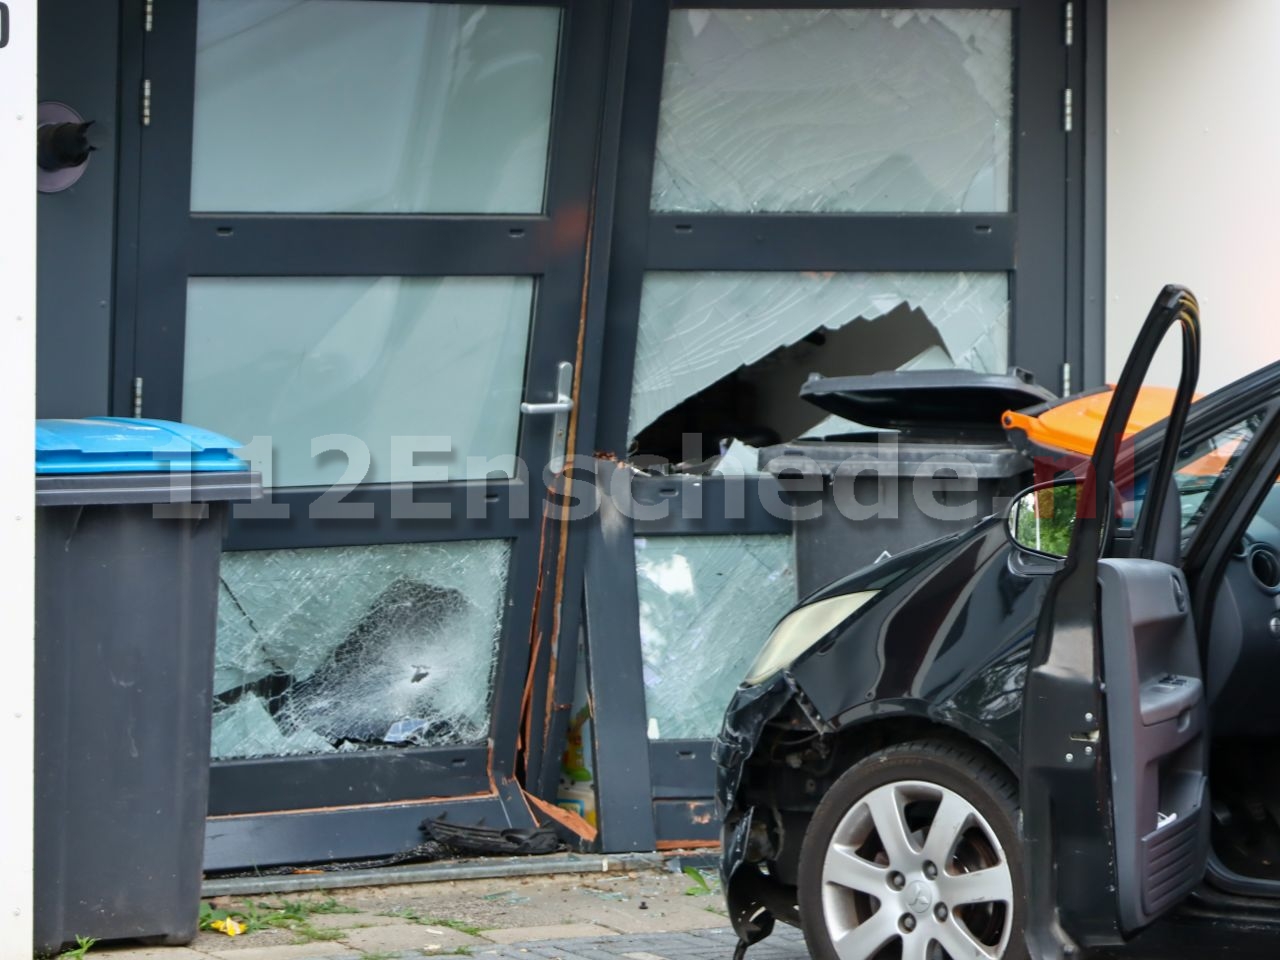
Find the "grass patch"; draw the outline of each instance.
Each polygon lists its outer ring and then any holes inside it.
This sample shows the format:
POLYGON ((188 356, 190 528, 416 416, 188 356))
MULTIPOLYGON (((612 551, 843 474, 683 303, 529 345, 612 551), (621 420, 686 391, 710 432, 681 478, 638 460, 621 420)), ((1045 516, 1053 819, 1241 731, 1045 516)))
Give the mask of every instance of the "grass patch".
POLYGON ((235 924, 239 935, 271 929, 282 929, 294 934, 298 943, 339 940, 345 932, 341 929, 317 928, 310 920, 316 916, 359 913, 356 909, 340 903, 334 897, 315 900, 303 899, 272 902, 245 902, 238 908, 217 908, 205 901, 201 904, 199 929, 227 933, 229 922, 235 924))
POLYGON ((58 955, 59 960, 82 960, 97 941, 96 938, 89 937, 75 936, 77 947, 65 951, 58 955))
POLYGON ((319 941, 332 941, 341 939, 346 931, 340 928, 317 928, 307 921, 295 922, 280 923, 278 926, 287 930, 296 936, 298 944, 319 941))
POLYGON ((386 912, 380 915, 403 919, 416 924, 451 929, 472 936, 478 936, 481 932, 482 928, 464 921, 421 914, 411 909, 386 912))
POLYGON ((354 914, 359 912, 357 909, 341 903, 333 897, 317 900, 283 900, 275 904, 264 902, 257 904, 258 908, 269 911, 274 916, 295 920, 305 920, 312 915, 354 914))
POLYGON ((685 896, 703 896, 710 895, 715 892, 703 872, 692 866, 686 866, 683 870, 684 874, 694 882, 692 886, 685 889, 685 896))

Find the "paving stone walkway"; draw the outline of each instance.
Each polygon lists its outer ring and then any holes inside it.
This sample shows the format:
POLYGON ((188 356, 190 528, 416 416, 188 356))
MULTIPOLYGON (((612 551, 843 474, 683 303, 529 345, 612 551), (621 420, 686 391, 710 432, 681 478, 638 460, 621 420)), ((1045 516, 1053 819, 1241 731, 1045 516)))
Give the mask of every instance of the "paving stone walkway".
MULTIPOLYGON (((467 956, 482 960, 730 960, 736 945, 714 877, 706 873, 701 881, 678 871, 655 869, 602 874, 497 880, 421 883, 284 896, 268 895, 217 898, 209 905, 252 920, 251 932, 232 937, 206 930, 189 946, 164 948, 124 944, 96 945, 87 960, 421 960, 425 957, 467 956)), ((800 933, 781 925, 773 936, 750 951, 748 960, 808 960, 800 933)))
MULTIPOLYGON (((528 941, 470 949, 469 956, 489 960, 710 960, 731 958, 737 940, 729 928, 719 928, 677 933, 659 933, 635 936, 617 935, 528 941)), ((809 960, 801 934, 790 928, 780 929, 768 940, 752 948, 748 955, 751 960, 809 960)), ((421 960, 423 953, 414 949, 383 960, 421 960)), ((351 960, 362 955, 356 952, 335 953, 322 960, 351 960)))

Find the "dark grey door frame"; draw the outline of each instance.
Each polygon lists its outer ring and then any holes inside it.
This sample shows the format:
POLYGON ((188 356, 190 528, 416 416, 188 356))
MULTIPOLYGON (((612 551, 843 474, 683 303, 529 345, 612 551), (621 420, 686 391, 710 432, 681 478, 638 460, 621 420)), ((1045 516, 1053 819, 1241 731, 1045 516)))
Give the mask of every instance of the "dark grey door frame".
MULTIPOLYGON (((556 363, 574 358, 581 326, 588 211, 591 206, 610 9, 591 0, 499 0, 504 4, 560 6, 563 12, 552 117, 545 214, 532 216, 290 216, 190 213, 189 204, 196 4, 179 4, 156 15, 151 33, 143 34, 140 0, 124 0, 123 81, 150 79, 151 119, 144 129, 137 104, 124 97, 120 197, 136 215, 120 217, 113 412, 130 414, 135 376, 144 377, 145 416, 180 419, 186 286, 188 276, 527 275, 537 279, 523 395, 533 401, 554 400, 556 363)), ((449 504, 452 521, 394 520, 388 508, 397 484, 357 486, 346 502, 374 504, 372 519, 324 522, 307 519, 307 507, 321 492, 310 488, 277 488, 273 499, 290 507, 289 520, 233 520, 225 544, 232 550, 503 538, 514 542, 488 744, 340 755, 217 762, 211 771, 208 869, 397 854, 421 842, 417 825, 428 812, 446 811, 454 818, 519 824, 533 821, 519 783, 544 796, 558 766, 567 717, 562 704, 572 683, 580 591, 565 591, 565 618, 540 598, 557 575, 558 516, 543 520, 540 463, 550 446, 550 418, 523 417, 518 449, 533 471, 529 519, 512 518, 508 503, 522 492, 519 481, 477 481, 411 485, 417 502, 449 504), (466 504, 489 497, 487 519, 464 521, 466 504), (562 645, 550 632, 558 625, 575 643, 562 645)), ((578 405, 594 407, 594 398, 579 389, 578 405)))
MULTIPOLYGON (((1009 272, 1011 302, 1010 363, 1032 370, 1049 387, 1060 388, 1065 361, 1097 378, 1102 306, 1083 302, 1085 192, 1070 189, 1084 174, 1083 110, 1098 109, 1104 49, 1091 48, 1088 95, 1075 99, 1075 141, 1064 129, 1064 102, 1070 62, 1083 72, 1083 24, 1089 23, 1089 42, 1097 45, 1105 12, 1101 0, 1088 0, 1088 18, 1076 3, 1074 46, 1065 46, 1066 4, 1036 0, 1008 0, 975 6, 1015 10, 1013 178, 1012 208, 1008 213, 941 215, 759 215, 650 213, 650 194, 669 11, 674 7, 782 8, 792 4, 759 0, 633 0, 619 5, 627 24, 624 96, 610 107, 620 110, 616 193, 612 215, 600 374, 602 386, 596 420, 596 450, 624 457, 642 281, 646 270, 973 270, 1009 272), (1068 238, 1076 241, 1080 270, 1069 273, 1068 238), (1086 336, 1080 333, 1086 314, 1097 321, 1086 336)), ((687 523, 598 522, 589 537, 585 583, 589 676, 594 710, 601 845, 605 851, 648 849, 683 841, 708 842, 718 838, 718 824, 712 814, 710 741, 648 741, 639 634, 633 539, 642 536, 786 532, 787 525, 762 512, 733 521, 713 509, 718 480, 702 476, 703 520, 687 523)), ((971 8, 972 0, 892 3, 836 0, 800 6, 831 7, 971 8)), ((1099 148, 1092 146, 1090 240, 1101 235, 1099 148)), ((677 488, 673 505, 684 494, 680 478, 636 481, 637 497, 661 486, 677 488)), ((1091 282, 1099 286, 1097 253, 1090 248, 1091 282)))

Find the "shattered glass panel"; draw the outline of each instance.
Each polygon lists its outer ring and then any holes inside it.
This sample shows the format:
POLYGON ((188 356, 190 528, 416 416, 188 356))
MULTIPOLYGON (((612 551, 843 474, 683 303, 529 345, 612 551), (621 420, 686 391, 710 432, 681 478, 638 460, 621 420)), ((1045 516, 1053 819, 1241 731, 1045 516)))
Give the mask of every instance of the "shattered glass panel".
POLYGON ((780 10, 679 9, 671 12, 651 202, 658 211, 793 212, 988 212, 1009 210, 1013 11, 1007 10, 904 10, 900 9, 780 10))
MULTIPOLYGON (((655 272, 645 276, 641 302, 629 430, 631 440, 663 414, 704 390, 784 347, 805 341, 818 344, 789 367, 775 362, 768 387, 793 402, 808 374, 847 375, 896 369, 963 368, 1002 374, 1008 366, 1008 279, 1005 273, 907 273, 655 272)), ((793 437, 823 418, 820 411, 812 407, 811 423, 797 426, 793 437)))
POLYGON ((543 205, 560 11, 549 7, 325 0, 200 0, 195 75, 191 207, 197 211, 364 213, 539 213, 543 205))
POLYGON ((797 600, 791 537, 784 535, 720 535, 637 538, 635 544, 641 639, 650 739, 710 738, 718 732, 730 698, 778 620, 797 600))
POLYGON ((312 450, 313 440, 335 434, 353 437, 368 449, 368 468, 354 482, 372 483, 513 476, 533 289, 530 277, 414 277, 194 278, 188 284, 184 380, 183 419, 247 443, 258 437, 271 437, 275 461, 262 460, 263 480, 273 486, 348 484, 348 466, 359 472, 362 449, 350 440, 331 441, 343 451, 312 450), (411 443, 392 444, 395 437, 449 438, 448 453, 424 443, 415 458, 411 443))
POLYGON ((490 705, 510 550, 507 540, 228 552, 222 558, 215 669, 215 696, 212 743, 214 759, 311 754, 392 746, 443 745, 483 742, 488 736, 490 705))

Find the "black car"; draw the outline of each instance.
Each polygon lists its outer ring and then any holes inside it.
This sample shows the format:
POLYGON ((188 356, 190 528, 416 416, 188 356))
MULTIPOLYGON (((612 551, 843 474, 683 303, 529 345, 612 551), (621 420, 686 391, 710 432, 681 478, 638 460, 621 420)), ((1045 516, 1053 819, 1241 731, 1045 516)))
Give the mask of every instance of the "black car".
POLYGON ((1200 357, 1198 306, 1189 291, 1170 286, 1157 299, 1117 384, 1091 462, 1018 495, 1007 512, 839 580, 802 601, 778 624, 730 706, 714 749, 723 826, 723 882, 741 953, 782 921, 800 926, 816 960, 1047 960, 1118 947, 1136 938, 1166 955, 1197 956, 1235 941, 1280 956, 1280 490, 1280 362, 1192 404, 1200 357), (1174 327, 1182 333, 1182 376, 1169 418, 1131 438, 1122 434, 1156 348, 1174 327))

